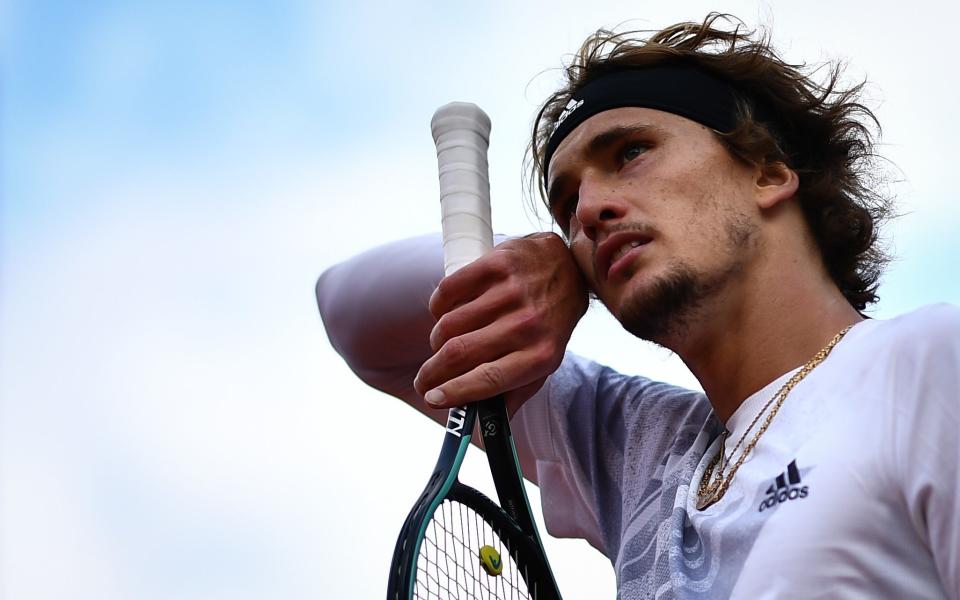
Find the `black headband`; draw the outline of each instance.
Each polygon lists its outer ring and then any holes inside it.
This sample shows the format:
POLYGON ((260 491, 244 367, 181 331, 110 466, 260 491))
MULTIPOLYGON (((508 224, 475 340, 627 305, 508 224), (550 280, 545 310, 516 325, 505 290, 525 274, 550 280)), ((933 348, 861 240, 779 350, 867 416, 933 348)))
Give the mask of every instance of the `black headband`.
POLYGON ((550 160, 559 145, 575 128, 594 115, 612 109, 626 107, 644 107, 677 114, 724 133, 733 132, 737 123, 737 100, 739 96, 732 85, 702 70, 690 65, 673 65, 647 68, 627 68, 604 75, 586 84, 571 97, 547 143, 543 166, 543 183, 547 185, 550 160))

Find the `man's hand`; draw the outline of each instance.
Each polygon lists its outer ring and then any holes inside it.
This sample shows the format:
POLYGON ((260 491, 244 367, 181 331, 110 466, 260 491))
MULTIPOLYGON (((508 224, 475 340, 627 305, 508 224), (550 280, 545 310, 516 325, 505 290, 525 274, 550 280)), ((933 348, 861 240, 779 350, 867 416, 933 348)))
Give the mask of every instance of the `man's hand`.
POLYGON ((510 415, 542 386, 546 378, 560 365, 566 345, 576 324, 586 311, 588 303, 585 283, 566 245, 560 237, 551 233, 538 233, 501 243, 491 252, 441 281, 431 298, 429 308, 437 322, 431 333, 430 342, 436 354, 423 364, 414 383, 416 391, 424 396, 428 404, 437 407, 452 407, 505 394, 510 415))

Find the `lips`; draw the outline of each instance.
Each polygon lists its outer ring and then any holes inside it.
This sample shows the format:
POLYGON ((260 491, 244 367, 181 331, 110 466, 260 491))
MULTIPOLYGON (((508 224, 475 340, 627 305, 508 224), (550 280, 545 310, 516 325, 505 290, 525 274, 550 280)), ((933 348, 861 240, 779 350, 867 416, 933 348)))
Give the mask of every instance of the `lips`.
POLYGON ((613 234, 604 240, 597 248, 595 259, 596 271, 603 280, 613 276, 630 262, 630 254, 649 243, 652 239, 650 235, 636 231, 626 231, 613 234))
POLYGON ((632 248, 638 247, 643 244, 640 240, 635 240, 635 241, 625 244, 615 251, 614 252, 611 258, 611 264, 615 263, 621 258, 629 252, 632 248))

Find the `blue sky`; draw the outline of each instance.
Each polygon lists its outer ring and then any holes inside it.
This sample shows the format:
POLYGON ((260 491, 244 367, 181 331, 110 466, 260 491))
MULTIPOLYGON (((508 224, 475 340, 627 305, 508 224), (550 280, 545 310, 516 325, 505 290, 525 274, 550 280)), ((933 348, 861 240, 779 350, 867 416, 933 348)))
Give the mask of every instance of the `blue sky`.
MULTIPOLYGON (((9 2, 0 7, 3 63, 0 116, 0 597, 12 600, 58 598, 380 598, 395 533, 434 459, 437 435, 434 425, 359 383, 327 344, 311 293, 321 270, 381 241, 437 230, 435 159, 427 122, 436 107, 452 100, 472 100, 485 108, 494 121, 491 155, 495 224, 503 233, 524 233, 539 225, 523 208, 520 162, 534 108, 557 80, 556 68, 590 30, 631 20, 639 27, 660 26, 722 8, 752 24, 768 23, 785 56, 796 61, 849 57, 851 77, 870 77, 870 97, 886 129, 882 150, 899 168, 895 185, 904 214, 889 231, 898 258, 885 280, 876 316, 890 316, 933 301, 960 302, 956 271, 958 209, 952 161, 960 120, 947 110, 957 96, 950 40, 930 33, 930 23, 956 23, 958 8, 924 0, 913 4, 833 2, 815 8, 790 2, 636 3, 559 1, 546 3, 232 2, 9 2), (398 442, 397 423, 409 436, 398 442)), ((631 341, 601 310, 593 310, 574 336, 573 348, 620 368, 695 386, 691 377, 669 353, 631 341)), ((611 596, 610 567, 581 542, 551 540, 550 553, 569 598, 611 596)), ((472 459, 467 468, 482 474, 483 465, 472 459)))

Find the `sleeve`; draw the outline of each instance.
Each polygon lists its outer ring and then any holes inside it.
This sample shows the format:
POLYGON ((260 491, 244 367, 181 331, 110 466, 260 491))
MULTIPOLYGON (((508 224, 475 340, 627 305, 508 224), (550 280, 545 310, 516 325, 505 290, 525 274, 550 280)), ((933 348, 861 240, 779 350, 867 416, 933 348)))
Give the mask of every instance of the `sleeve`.
POLYGON ((913 398, 914 402, 898 402, 898 411, 895 417, 895 455, 898 459, 898 474, 909 516, 916 531, 929 548, 944 590, 950 598, 960 598, 960 493, 960 360, 960 310, 950 305, 939 305, 923 310, 924 324, 911 332, 914 339, 904 341, 904 346, 914 348, 895 364, 892 375, 898 399, 913 398))
MULTIPOLYGON (((429 408, 413 388, 413 381, 421 365, 433 354, 428 340, 435 321, 428 308, 430 297, 443 275, 443 253, 440 233, 435 233, 384 244, 327 269, 320 277, 315 289, 320 315, 331 344, 357 376, 371 386, 403 400, 437 422, 445 423, 447 411, 429 408)), ((509 238, 497 234, 494 242, 499 243, 509 238)))
POLYGON ((547 531, 557 537, 582 538, 613 560, 619 549, 624 495, 634 493, 632 481, 645 485, 677 440, 677 433, 685 423, 705 421, 711 413, 703 394, 636 376, 627 376, 568 352, 561 366, 538 393, 524 404, 514 417, 513 424, 522 467, 536 472, 547 531))
POLYGON ((410 402, 420 400, 413 388, 412 382, 420 366, 432 353, 429 343, 429 334, 435 322, 428 308, 429 298, 443 274, 442 248, 439 234, 432 234, 391 243, 375 248, 330 268, 321 275, 316 285, 316 296, 321 317, 331 344, 358 376, 369 385, 410 402))

